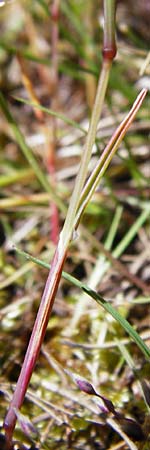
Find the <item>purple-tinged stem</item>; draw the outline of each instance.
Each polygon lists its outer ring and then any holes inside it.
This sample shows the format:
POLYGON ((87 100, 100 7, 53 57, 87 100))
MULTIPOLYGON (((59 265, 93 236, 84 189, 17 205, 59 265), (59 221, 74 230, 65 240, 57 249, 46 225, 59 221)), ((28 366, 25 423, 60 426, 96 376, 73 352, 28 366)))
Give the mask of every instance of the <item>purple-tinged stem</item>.
MULTIPOLYGON (((55 111, 57 111, 58 107, 58 55, 59 26, 60 4, 60 0, 53 0, 51 8, 51 17, 52 21, 51 32, 51 68, 50 73, 53 90, 51 97, 51 108, 55 111)), ((56 166, 55 168, 56 163, 55 158, 56 154, 57 130, 57 124, 56 117, 51 116, 50 123, 50 137, 48 129, 48 139, 47 146, 48 144, 47 155, 47 166, 53 187, 55 191, 56 185, 56 166)), ((56 246, 59 238, 59 215, 57 206, 55 202, 51 202, 51 215, 50 219, 51 225, 51 231, 50 238, 52 242, 53 242, 56 246)))
POLYGON ((63 265, 66 258, 66 250, 62 249, 61 251, 61 245, 58 245, 52 263, 48 278, 45 287, 32 333, 30 339, 25 357, 20 374, 12 400, 7 414, 4 421, 4 427, 7 441, 8 445, 8 449, 11 447, 12 437, 15 426, 17 420, 14 408, 19 409, 22 405, 27 388, 35 365, 45 334, 50 314, 58 287, 63 265))
POLYGON ((115 10, 115 0, 104 0, 104 16, 105 21, 104 30, 103 61, 102 69, 97 92, 86 142, 85 151, 82 158, 79 173, 77 177, 74 191, 71 200, 66 219, 55 254, 53 260, 40 305, 34 327, 31 336, 23 364, 10 407, 6 416, 4 423, 5 433, 6 431, 7 446, 8 450, 11 449, 12 437, 16 422, 16 416, 14 408, 19 409, 22 405, 27 388, 37 359, 46 331, 46 329, 50 314, 58 287, 64 263, 67 255, 67 251, 74 227, 74 221, 78 207, 80 195, 83 187, 87 172, 88 163, 91 155, 92 149, 95 139, 97 125, 101 112, 107 86, 111 64, 116 52, 113 21, 115 10), (112 6, 114 11, 111 15, 112 6))

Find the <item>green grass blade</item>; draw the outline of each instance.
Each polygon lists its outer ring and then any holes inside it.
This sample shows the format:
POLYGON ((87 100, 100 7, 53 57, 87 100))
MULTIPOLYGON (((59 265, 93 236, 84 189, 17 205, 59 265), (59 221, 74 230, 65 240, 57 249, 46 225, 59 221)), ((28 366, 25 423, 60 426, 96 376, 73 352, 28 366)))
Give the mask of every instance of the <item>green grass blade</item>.
MULTIPOLYGON (((140 336, 130 324, 112 305, 112 304, 102 298, 100 294, 99 294, 83 283, 78 280, 74 277, 63 271, 62 274, 63 278, 83 291, 89 296, 93 299, 109 313, 124 329, 140 349, 144 355, 149 361, 150 357, 150 350, 143 340, 142 340, 140 336)), ((41 266, 47 269, 50 269, 50 265, 39 259, 33 257, 28 254, 27 253, 15 248, 17 252, 21 255, 41 266)))
POLYGON ((105 245, 106 250, 110 250, 112 246, 113 242, 117 232, 119 224, 122 214, 123 210, 122 206, 119 205, 116 209, 111 225, 104 245, 105 245))
POLYGON ((64 115, 53 110, 49 108, 44 107, 41 105, 33 103, 28 100, 18 97, 14 96, 15 100, 19 101, 19 102, 27 104, 34 108, 38 109, 44 112, 49 115, 53 116, 61 120, 67 124, 73 126, 73 127, 78 129, 79 130, 84 134, 86 135, 87 133, 87 131, 76 122, 70 119, 64 115))
POLYGON ((33 154, 31 149, 30 148, 26 143, 23 135, 15 121, 9 109, 2 93, 0 93, 0 106, 12 130, 15 137, 16 141, 21 149, 30 166, 31 166, 36 176, 44 190, 49 193, 52 199, 63 212, 65 211, 65 207, 63 203, 55 193, 54 189, 52 187, 47 179, 45 175, 42 171, 33 154))
POLYGON ((150 215, 150 206, 146 208, 142 211, 142 212, 138 218, 130 228, 129 230, 113 252, 113 256, 117 258, 118 257, 121 255, 128 246, 132 240, 133 240, 136 235, 138 231, 150 215))
POLYGON ((75 220, 75 224, 74 225, 76 229, 83 213, 87 205, 106 170, 118 148, 135 117, 147 93, 147 89, 143 89, 137 97, 131 108, 129 112, 123 120, 119 125, 106 146, 99 160, 90 176, 87 181, 81 193, 79 202, 78 203, 78 208, 75 220))
MULTIPOLYGON (((29 60, 40 64, 49 66, 50 65, 50 61, 49 58, 45 58, 39 57, 28 49, 29 48, 23 47, 22 46, 21 53, 24 58, 29 60)), ((17 48, 17 46, 11 46, 13 45, 9 42, 8 44, 2 37, 0 40, 0 48, 1 48, 6 51, 11 55, 16 55, 20 49, 21 48, 17 48)))
POLYGON ((0 180, 0 188, 11 185, 12 184, 17 183, 21 181, 27 180, 29 181, 32 177, 33 179, 34 174, 32 168, 27 168, 25 169, 19 169, 19 171, 15 171, 15 172, 3 175, 1 175, 0 180))
POLYGON ((85 285, 82 285, 82 290, 88 294, 91 297, 108 312, 109 312, 114 319, 120 324, 129 335, 132 339, 137 345, 143 353, 147 359, 150 359, 150 350, 141 338, 140 336, 134 329, 130 324, 111 304, 105 300, 97 293, 85 285))

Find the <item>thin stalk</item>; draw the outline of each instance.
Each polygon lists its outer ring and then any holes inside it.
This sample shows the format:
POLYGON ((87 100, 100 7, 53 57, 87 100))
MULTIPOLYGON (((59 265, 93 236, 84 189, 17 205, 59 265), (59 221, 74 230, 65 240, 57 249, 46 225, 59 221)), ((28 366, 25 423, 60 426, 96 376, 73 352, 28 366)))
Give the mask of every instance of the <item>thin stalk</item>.
POLYGON ((36 107, 47 114, 51 116, 51 115, 61 120, 68 125, 69 125, 77 129, 83 133, 85 135, 87 134, 86 130, 82 127, 78 123, 57 111, 55 111, 49 108, 47 108, 39 104, 34 103, 29 100, 17 96, 13 96, 14 99, 22 103, 29 105, 34 108, 36 107))
POLYGON ((142 211, 140 215, 134 223, 129 229, 125 236, 117 246, 113 253, 113 255, 116 259, 117 258, 123 253, 125 248, 126 248, 136 235, 138 231, 143 225, 145 221, 149 217, 150 213, 150 205, 149 205, 142 211))
POLYGON ((18 381, 16 387, 11 404, 10 406, 4 422, 4 426, 6 433, 6 438, 8 443, 12 441, 12 436, 16 421, 16 416, 14 408, 19 409, 22 405, 27 388, 44 338, 48 321, 58 287, 64 262, 66 258, 68 246, 72 235, 75 216, 77 209, 82 188, 86 177, 88 165, 92 150, 92 147, 95 140, 97 125, 102 107, 107 86, 110 68, 110 63, 105 62, 100 79, 98 87, 98 91, 95 102, 88 134, 87 137, 86 150, 83 154, 80 167, 79 174, 77 177, 74 190, 66 218, 63 230, 62 230, 49 274, 41 301, 39 309, 29 343, 18 381))
POLYGON ((92 151, 93 145, 95 141, 96 132, 98 123, 101 113, 109 78, 112 62, 116 54, 115 29, 115 20, 116 4, 116 0, 104 0, 104 27, 103 48, 102 52, 103 54, 103 61, 102 68, 98 84, 97 90, 96 97, 93 109, 85 146, 85 151, 83 150, 79 172, 77 176, 75 186, 70 203, 67 214, 65 223, 61 234, 64 245, 68 246, 69 242, 71 238, 74 227, 74 223, 76 216, 80 203, 80 197, 84 184, 87 175, 88 167, 92 151))
POLYGON ((62 238, 64 242, 64 245, 68 245, 72 235, 74 222, 77 210, 78 210, 80 197, 81 193, 87 174, 88 166, 90 159, 92 151, 93 145, 95 141, 96 132, 98 123, 101 113, 106 91, 111 67, 111 61, 104 61, 101 73, 99 80, 98 85, 94 107, 93 108, 91 120, 86 140, 85 147, 82 154, 79 172, 77 176, 75 186, 70 203, 67 214, 65 223, 62 232, 62 238))
MULTIPOLYGON (((7 414, 4 422, 4 426, 6 433, 6 438, 8 449, 11 447, 12 437, 17 417, 16 418, 15 408, 19 409, 22 405, 27 388, 44 338, 48 321, 58 287, 63 267, 67 254, 68 247, 71 239, 74 227, 74 222, 80 199, 80 197, 84 184, 86 178, 93 145, 95 141, 97 126, 101 113, 104 100, 114 53, 110 54, 105 53, 105 44, 104 42, 103 55, 103 62, 101 74, 99 80, 95 102, 92 113, 92 115, 86 140, 85 150, 83 152, 79 172, 76 181, 70 204, 62 232, 61 232, 59 240, 45 287, 35 323, 31 336, 23 364, 10 407, 7 414)), ((13 127, 18 137, 18 128, 14 123, 13 118, 6 112, 10 123, 13 123, 13 127)), ((108 5, 104 11, 106 15, 105 20, 106 24, 107 22, 108 5)), ((2 103, 6 109, 4 100, 2 97, 2 103)), ((22 142, 22 137, 19 132, 19 138, 22 142)), ((109 32, 109 22, 106 34, 109 32)))
MULTIPOLYGON (((76 197, 81 193, 78 189, 78 184, 75 188, 76 195, 73 196, 73 203, 75 210, 72 212, 72 216, 70 222, 70 228, 68 228, 67 220, 69 221, 68 215, 67 215, 65 224, 61 234, 57 248, 53 259, 52 264, 46 284, 39 309, 28 347, 24 361, 13 398, 9 410, 5 419, 4 425, 6 432, 7 441, 10 445, 11 440, 16 421, 16 417, 15 408, 20 408, 23 402, 26 391, 43 341, 45 334, 48 321, 58 287, 64 262, 66 258, 68 246, 73 230, 76 209, 80 203, 80 198, 76 197), (67 229, 68 236, 65 234, 67 229)), ((120 142, 120 136, 123 137, 124 133, 133 119, 135 114, 140 106, 146 94, 146 90, 140 94, 140 96, 128 115, 128 120, 124 120, 120 127, 121 132, 120 132, 118 137, 118 132, 114 133, 117 138, 117 143, 120 142)), ((111 312, 112 316, 114 314, 111 308, 111 305, 105 306, 105 309, 111 312)), ((110 162, 109 153, 110 151, 111 159, 113 155, 111 146, 110 146, 107 157, 110 162)), ((90 182, 89 188, 89 192, 87 192, 87 196, 93 190, 90 182)), ((80 183, 80 190, 83 182, 78 176, 80 183)), ((120 319, 116 313, 117 320, 121 323, 120 319)), ((112 137, 115 149, 117 148, 112 137)), ((128 325, 128 331, 130 335, 130 328, 128 325)), ((81 174, 83 169, 81 164, 81 174)), ((99 180, 99 175, 97 172, 97 177, 99 180)), ((88 288, 84 291, 88 293, 88 288)), ((103 154, 107 153, 105 150, 103 154)), ((70 207, 69 210, 73 211, 70 207)), ((98 298, 94 298, 98 301, 98 298)), ((108 165, 107 163, 105 169, 108 165)))
MULTIPOLYGON (((62 271, 62 277, 67 281, 75 286, 79 288, 85 293, 93 299, 108 312, 124 329, 125 330, 140 349, 144 355, 149 361, 150 359, 150 350, 149 348, 144 342, 140 336, 130 324, 113 306, 110 302, 105 300, 101 295, 94 290, 71 275, 64 271, 62 271)), ((27 253, 20 250, 15 247, 15 250, 21 255, 25 257, 29 260, 33 262, 34 262, 40 266, 45 268, 47 269, 51 268, 49 264, 39 259, 32 256, 27 253)))
POLYGON ((58 287, 59 281, 61 276, 62 270, 63 265, 66 258, 66 250, 62 248, 59 243, 54 256, 49 274, 47 280, 42 298, 36 319, 31 336, 25 357, 15 390, 14 395, 4 422, 4 426, 6 433, 6 437, 8 445, 8 449, 12 439, 12 436, 16 421, 16 417, 15 408, 19 409, 22 405, 27 388, 43 341, 45 334, 50 314, 58 287))
POLYGON ((116 0, 105 0, 104 3, 104 30, 103 49, 103 58, 108 60, 109 59, 113 60, 116 54, 116 50, 115 33, 115 25, 114 27, 115 22, 116 2, 116 0))
MULTIPOLYGON (((60 4, 60 0, 53 0, 51 11, 51 17, 52 21, 51 30, 51 61, 52 65, 51 70, 51 83, 53 87, 53 91, 51 95, 51 101, 52 109, 57 111, 58 107, 58 84, 59 80, 58 73, 58 51, 59 29, 59 22, 60 4)), ((46 158, 47 162, 47 169, 50 175, 51 181, 53 185, 53 189, 56 190, 56 158, 57 136, 57 122, 54 116, 51 116, 50 129, 46 126, 45 132, 46 136, 47 152, 46 158)), ((50 221, 51 227, 50 236, 50 240, 56 245, 58 241, 59 237, 59 215, 57 206, 55 202, 51 202, 51 214, 50 221)))
MULTIPOLYGON (((89 284, 92 289, 96 289, 97 284, 100 283, 104 275, 108 270, 111 264, 115 268, 115 262, 117 263, 119 271, 121 272, 121 267, 119 266, 120 262, 117 260, 123 253, 135 237, 139 230, 143 225, 148 218, 150 214, 150 206, 144 208, 140 215, 135 222, 129 229, 128 231, 116 247, 112 252, 112 256, 108 251, 108 254, 105 248, 103 249, 99 247, 101 253, 94 266, 91 276, 89 280, 89 284), (106 258, 108 259, 106 262, 106 258)), ((73 331, 78 328, 78 324, 80 319, 87 307, 87 303, 88 299, 85 299, 85 296, 81 295, 76 307, 73 318, 72 318, 70 326, 68 333, 72 335, 73 331)), ((146 293, 149 292, 149 287, 143 284, 142 280, 138 279, 138 283, 133 274, 131 275, 132 279, 130 278, 131 282, 136 284, 139 288, 145 291, 146 293)), ((123 266, 123 270, 122 273, 127 277, 126 267, 123 266)), ((101 246, 100 242, 98 242, 98 246, 101 246)))
POLYGON ((147 89, 143 89, 138 96, 135 101, 131 109, 125 118, 118 127, 114 133, 108 144, 102 154, 100 159, 97 164, 94 170, 88 180, 81 194, 80 199, 78 203, 78 209, 77 214, 75 220, 76 223, 75 226, 76 229, 77 227, 82 215, 85 208, 93 194, 101 178, 105 172, 112 158, 119 146, 131 124, 145 97, 147 93, 147 89))
MULTIPOLYGON (((118 259, 114 257, 114 255, 115 249, 112 255, 111 251, 110 253, 110 248, 108 248, 107 243, 107 238, 105 243, 104 244, 99 241, 84 228, 84 235, 88 241, 89 239, 93 245, 94 248, 100 251, 100 252, 108 261, 111 265, 112 266, 128 280, 129 280, 131 284, 137 286, 144 294, 145 292, 146 298, 144 297, 143 303, 144 301, 146 302, 150 301, 150 297, 149 299, 148 295, 150 292, 150 288, 142 279, 130 272, 124 264, 118 259)), ((123 207, 117 207, 118 215, 119 213, 120 208, 122 213, 122 208, 123 207)), ((137 298, 139 298, 139 302, 140 302, 142 297, 141 296, 137 298)), ((98 265, 100 257, 95 266, 98 265)), ((134 299, 134 303, 136 302, 134 299)))
MULTIPOLYGON (((45 334, 47 325, 52 308, 62 272, 63 266, 67 255, 68 245, 71 238, 71 234, 73 230, 74 223, 71 223, 70 228, 68 231, 69 235, 67 240, 66 235, 63 236, 63 230, 60 236, 59 241, 52 263, 51 267, 42 298, 37 316, 28 347, 24 361, 14 394, 9 410, 5 419, 4 425, 6 433, 7 442, 11 443, 12 435, 16 421, 16 417, 15 408, 20 408, 23 402, 26 390, 29 382, 38 356, 45 334)), ((92 297, 102 305, 109 312, 114 316, 114 312, 110 304, 103 304, 103 299, 97 297, 93 291, 86 288, 82 284, 82 289, 88 294, 92 292, 92 297)), ((140 97, 138 102, 136 102, 136 107, 131 108, 134 112, 132 119, 132 121, 134 116, 141 104, 141 100, 145 97, 146 91, 140 97)), ((119 323, 121 323, 121 321, 116 311, 116 317, 119 323)), ((74 204, 78 205, 81 201, 77 199, 74 204)), ((128 122, 125 121, 124 127, 127 129, 128 122)), ((128 326, 129 335, 131 330, 131 326, 128 326)), ((127 115, 131 118, 131 114, 127 115)), ((71 215, 74 219, 74 214, 71 215)), ((92 190, 91 185, 90 186, 90 190, 92 190)))

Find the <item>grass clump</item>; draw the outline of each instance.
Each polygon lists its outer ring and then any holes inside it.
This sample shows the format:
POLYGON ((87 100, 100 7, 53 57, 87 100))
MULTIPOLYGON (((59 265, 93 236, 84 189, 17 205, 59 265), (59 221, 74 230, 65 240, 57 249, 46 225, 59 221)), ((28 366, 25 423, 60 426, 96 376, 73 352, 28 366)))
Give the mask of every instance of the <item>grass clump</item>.
POLYGON ((98 448, 128 447, 134 450, 148 441, 147 413, 149 406, 149 366, 148 325, 149 297, 147 253, 149 213, 150 212, 147 134, 148 126, 146 88, 137 95, 140 62, 140 70, 148 70, 145 61, 147 49, 141 51, 132 40, 130 30, 124 36, 122 25, 122 10, 118 5, 118 56, 111 71, 112 62, 116 53, 115 38, 115 2, 105 0, 103 12, 96 1, 93 7, 89 0, 85 13, 84 2, 63 1, 37 2, 33 4, 13 2, 3 5, 2 15, 1 60, 2 70, 0 103, 2 111, 1 144, 2 191, 1 210, 1 266, 2 270, 1 295, 2 339, 6 344, 2 351, 2 416, 6 437, 1 437, 2 445, 8 449, 17 447, 56 448, 94 448, 97 442, 98 448), (52 263, 48 279, 45 285, 45 260, 52 263), (41 293, 42 300, 34 327, 33 323, 41 293), (31 337, 20 375, 20 369, 30 333, 31 337), (103 46, 101 23, 103 13, 105 20, 103 46), (138 116, 127 136, 125 135, 137 112, 138 116), (19 252, 15 252, 10 242, 20 246, 19 252), (25 262, 23 258, 24 250, 31 261, 25 262), (96 77, 100 63, 100 75, 98 85, 96 77), (61 274, 65 260, 65 272, 62 281, 61 274), (75 389, 69 375, 78 384, 75 389), (104 101, 109 78, 110 82, 105 102, 104 101), (88 132, 87 123, 89 114, 91 118, 88 132), (102 308, 96 307, 93 298, 102 308), (35 261, 44 269, 36 267, 35 261), (31 386, 27 389, 32 374, 31 386), (15 21, 17 10, 19 21, 15 21), (99 180, 103 176, 100 188, 99 180), (113 156, 112 165, 108 167, 113 156), (82 217, 82 223, 77 231, 82 217))

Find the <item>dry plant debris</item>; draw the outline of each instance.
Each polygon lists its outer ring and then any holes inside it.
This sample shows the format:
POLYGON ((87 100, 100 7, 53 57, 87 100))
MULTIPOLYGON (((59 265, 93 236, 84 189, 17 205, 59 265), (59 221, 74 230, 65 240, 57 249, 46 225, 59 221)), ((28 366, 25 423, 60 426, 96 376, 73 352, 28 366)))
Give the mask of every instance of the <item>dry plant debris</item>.
MULTIPOLYGON (((6 449, 2 425, 17 380, 47 275, 47 270, 26 259, 13 249, 12 245, 48 263, 51 261, 59 231, 62 227, 78 168, 95 94, 101 58, 103 27, 102 2, 95 2, 80 0, 63 0, 56 2, 44 0, 26 1, 11 0, 0 2, 0 62, 1 66, 0 87, 25 144, 30 147, 37 163, 35 172, 22 152, 18 135, 14 135, 5 115, 0 114, 0 267, 0 313, 1 319, 0 342, 1 423, 0 450, 6 449)), ((78 288, 62 277, 42 349, 21 412, 17 411, 17 426, 14 436, 14 449, 59 449, 111 450, 116 449, 147 450, 149 446, 150 367, 148 361, 118 322, 78 288)), ((148 94, 135 121, 87 208, 77 235, 70 247, 64 270, 98 292, 128 320, 146 344, 150 346, 150 225, 150 149, 149 145, 150 123, 148 94)), ((150 72, 148 27, 150 15, 149 1, 137 2, 136 11, 134 2, 117 2, 117 30, 118 52, 111 74, 106 98, 89 169, 92 171, 103 149, 117 126, 126 115, 140 88, 149 87, 150 72)))

